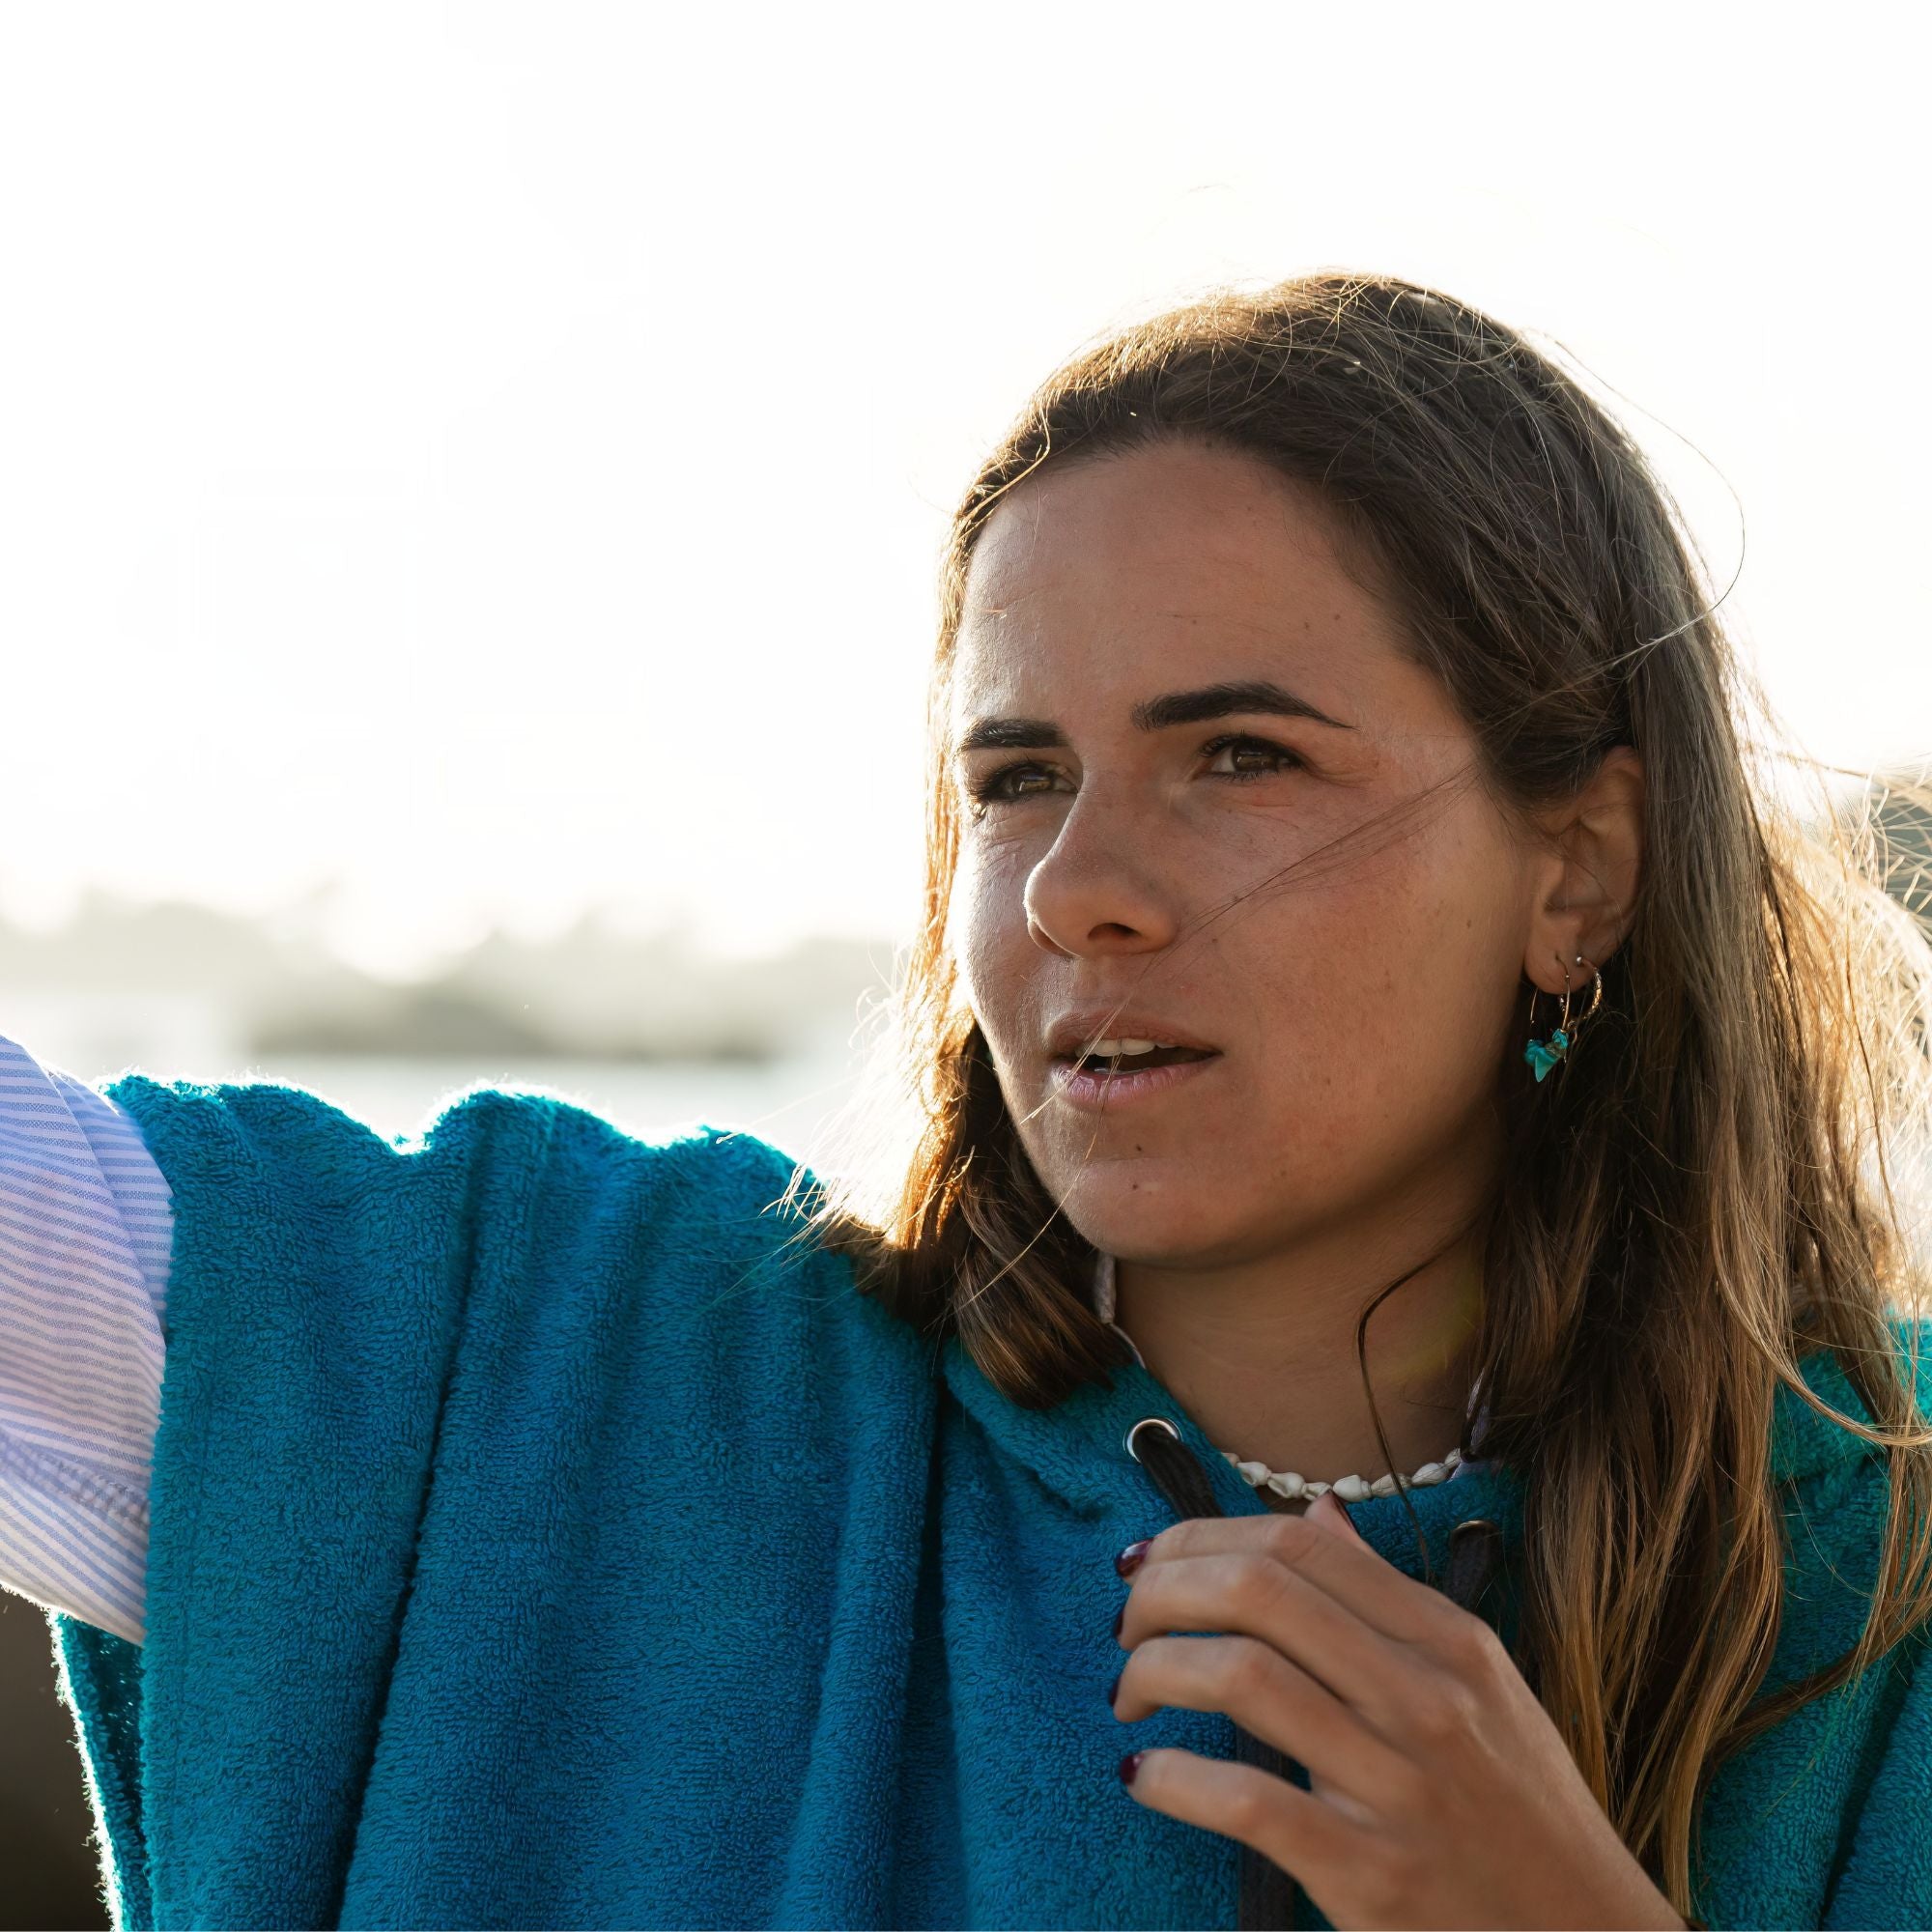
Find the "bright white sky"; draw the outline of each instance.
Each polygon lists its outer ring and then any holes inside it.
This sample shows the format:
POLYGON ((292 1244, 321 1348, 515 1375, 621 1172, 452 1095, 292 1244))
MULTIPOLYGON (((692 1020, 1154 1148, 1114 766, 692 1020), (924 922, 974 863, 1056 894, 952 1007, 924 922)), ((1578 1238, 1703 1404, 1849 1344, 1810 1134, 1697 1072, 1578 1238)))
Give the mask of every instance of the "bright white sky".
POLYGON ((980 453, 1047 368, 1099 327, 1206 285, 1335 266, 1429 280, 1565 345, 1598 376, 1683 497, 1721 583, 1749 541, 1734 610, 1776 700, 1814 753, 1860 767, 1932 751, 1932 647, 1919 578, 1928 507, 1921 67, 1893 44, 1897 12, 1606 8, 959 6, 207 5, 142 1, 0 12, 0 544, 9 712, 0 780, 0 909, 47 924, 85 884, 264 910, 341 874, 338 943, 373 970, 412 971, 496 922, 540 935, 597 903, 693 914, 720 945, 777 945, 800 930, 905 933, 917 896, 922 705, 944 518, 980 453))

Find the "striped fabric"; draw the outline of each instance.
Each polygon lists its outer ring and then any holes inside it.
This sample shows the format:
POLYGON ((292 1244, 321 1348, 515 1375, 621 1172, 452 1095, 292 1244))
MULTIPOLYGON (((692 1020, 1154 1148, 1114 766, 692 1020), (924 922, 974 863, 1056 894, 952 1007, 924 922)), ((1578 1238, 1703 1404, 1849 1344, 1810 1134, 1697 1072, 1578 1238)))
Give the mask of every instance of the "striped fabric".
POLYGON ((0 1586, 138 1643, 144 1640, 150 1479, 164 1356, 162 1323, 173 1227, 172 1193, 129 1116, 76 1076, 43 1065, 15 1042, 0 1036, 0 1586))

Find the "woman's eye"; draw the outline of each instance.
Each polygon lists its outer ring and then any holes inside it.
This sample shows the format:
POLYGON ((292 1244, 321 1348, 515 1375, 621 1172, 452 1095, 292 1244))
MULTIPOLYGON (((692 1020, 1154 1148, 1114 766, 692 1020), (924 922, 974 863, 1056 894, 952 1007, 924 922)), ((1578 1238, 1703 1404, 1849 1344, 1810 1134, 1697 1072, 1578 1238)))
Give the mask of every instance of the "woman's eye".
MULTIPOLYGON (((1272 776, 1284 769, 1300 768, 1303 761, 1293 752, 1266 740, 1245 735, 1231 735, 1208 742, 1202 752, 1217 759, 1224 753, 1232 754, 1233 768, 1208 773, 1237 782, 1247 782, 1272 776)), ((1056 774, 1038 763, 1023 761, 1003 766, 969 782, 968 791, 980 811, 1039 795, 1051 787, 1056 774), (1044 785, 1017 788, 1031 779, 1044 780, 1044 785)))
POLYGON ((1254 737, 1236 735, 1214 740, 1203 750, 1217 754, 1224 751, 1233 753, 1237 769, 1216 774, 1241 781, 1271 776, 1280 769, 1302 766, 1302 762, 1296 753, 1269 741, 1254 737), (1240 760, 1255 758, 1264 761, 1262 769, 1239 769, 1240 760))
POLYGON ((971 781, 968 787, 971 797, 981 810, 991 806, 1013 802, 1017 796, 1037 796, 1037 792, 1016 793, 1009 789, 1009 782, 1028 775, 1036 775, 1051 781, 1052 775, 1037 764, 1017 763, 1005 766, 971 781))

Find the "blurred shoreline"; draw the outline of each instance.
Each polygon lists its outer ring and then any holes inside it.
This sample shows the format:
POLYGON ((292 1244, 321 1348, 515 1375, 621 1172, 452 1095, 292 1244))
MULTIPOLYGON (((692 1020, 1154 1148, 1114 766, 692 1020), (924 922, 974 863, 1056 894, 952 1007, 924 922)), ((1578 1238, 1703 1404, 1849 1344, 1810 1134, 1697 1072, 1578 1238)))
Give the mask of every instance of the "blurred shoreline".
POLYGON ((294 1082, 325 1095, 390 1139, 426 1128, 444 1098, 476 1084, 554 1092, 646 1138, 699 1122, 749 1130, 810 1161, 823 1122, 850 1094, 894 967, 893 941, 806 936, 779 954, 725 959, 706 951, 677 923, 631 933, 591 913, 554 940, 533 943, 496 931, 427 977, 401 982, 377 979, 341 960, 325 941, 327 892, 266 918, 246 918, 174 900, 136 905, 92 891, 65 926, 40 933, 0 919, 0 1031, 45 1063, 99 1086, 130 1069, 163 1080, 294 1082))
POLYGON ((24 1016, 79 1059, 114 1059, 152 1052, 242 1061, 261 1055, 298 1054, 765 1062, 819 1049, 832 1035, 847 1039, 862 1022, 862 999, 884 997, 894 964, 891 939, 804 935, 781 953, 725 958, 706 950, 676 921, 641 932, 623 930, 593 910, 554 939, 533 942, 495 930, 429 974, 405 981, 377 978, 342 960, 326 941, 329 888, 267 916, 242 917, 182 900, 134 903, 90 890, 65 925, 37 932, 0 916, 0 996, 11 1023, 24 1016))

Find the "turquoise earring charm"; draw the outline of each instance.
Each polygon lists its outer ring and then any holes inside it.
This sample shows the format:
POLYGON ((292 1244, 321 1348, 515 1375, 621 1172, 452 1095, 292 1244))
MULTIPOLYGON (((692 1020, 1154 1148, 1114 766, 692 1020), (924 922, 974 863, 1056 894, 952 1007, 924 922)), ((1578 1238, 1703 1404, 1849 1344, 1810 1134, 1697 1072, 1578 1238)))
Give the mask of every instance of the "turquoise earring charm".
MULTIPOLYGON (((1562 1018, 1546 1041, 1534 1037, 1534 1004, 1538 989, 1532 984, 1529 1006, 1531 1036, 1524 1049, 1524 1060, 1532 1068, 1539 1085, 1567 1053, 1574 1040, 1570 1031, 1571 980, 1569 968, 1559 960, 1565 977, 1562 1018)), ((1595 1012, 1602 997, 1601 972, 1593 967, 1593 997, 1584 1018, 1595 1012)), ((1577 955, 1576 964, 1590 964, 1581 955, 1577 955)))
POLYGON ((1525 1046, 1525 1060, 1534 1069, 1536 1080, 1540 1083, 1559 1061, 1570 1045, 1570 1037, 1559 1025, 1546 1042, 1531 1038, 1525 1046))

